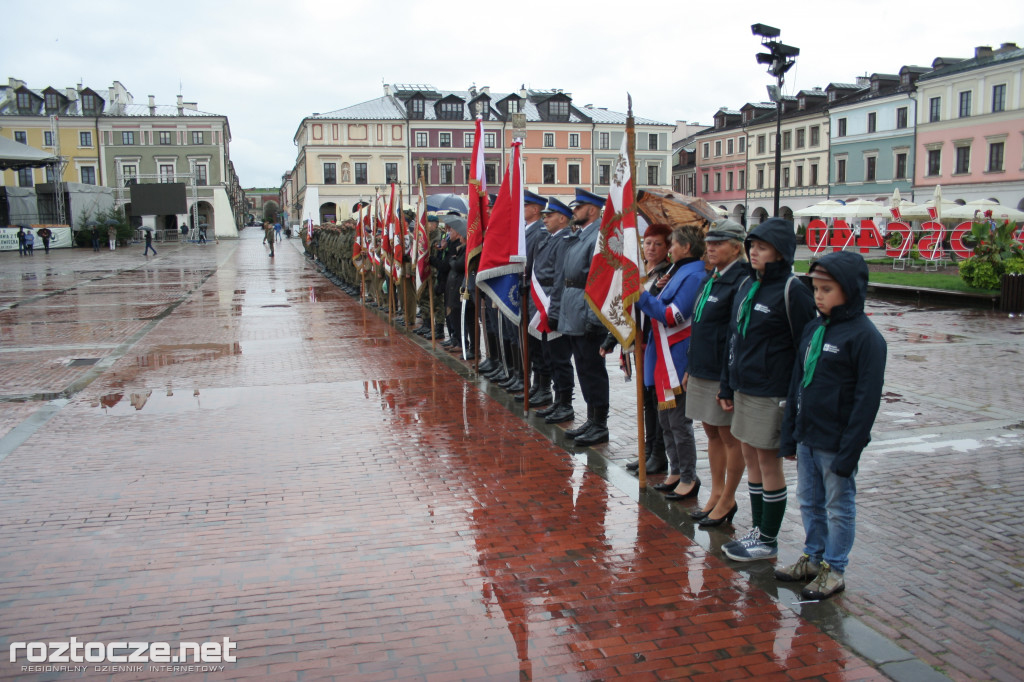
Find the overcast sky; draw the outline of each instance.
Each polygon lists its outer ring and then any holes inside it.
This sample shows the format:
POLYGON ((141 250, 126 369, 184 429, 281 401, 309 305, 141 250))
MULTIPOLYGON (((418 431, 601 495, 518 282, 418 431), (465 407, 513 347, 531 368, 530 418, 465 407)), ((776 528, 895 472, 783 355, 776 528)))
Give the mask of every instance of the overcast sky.
POLYGON ((802 49, 785 87, 786 94, 875 72, 895 73, 905 64, 929 65, 936 56, 971 57, 975 46, 1016 42, 1024 47, 1024 17, 1019 0, 975 0, 970 3, 929 0, 856 0, 852 2, 752 2, 689 3, 682 0, 476 2, 452 0, 443 3, 408 0, 173 1, 129 0, 51 1, 0 0, 4 29, 0 78, 17 77, 36 89, 74 87, 79 81, 101 93, 118 79, 141 104, 154 94, 157 104, 174 104, 179 92, 202 111, 227 115, 231 130, 231 156, 243 187, 277 187, 296 159, 293 137, 302 118, 315 112, 326 112, 382 96, 382 83, 423 83, 450 90, 489 85, 494 92, 510 92, 522 84, 539 89, 560 88, 572 94, 575 102, 625 111, 627 90, 633 97, 635 114, 671 123, 680 120, 710 123, 717 108, 764 100, 770 78, 754 59, 760 45, 749 25, 762 22, 782 29, 782 41, 802 49))

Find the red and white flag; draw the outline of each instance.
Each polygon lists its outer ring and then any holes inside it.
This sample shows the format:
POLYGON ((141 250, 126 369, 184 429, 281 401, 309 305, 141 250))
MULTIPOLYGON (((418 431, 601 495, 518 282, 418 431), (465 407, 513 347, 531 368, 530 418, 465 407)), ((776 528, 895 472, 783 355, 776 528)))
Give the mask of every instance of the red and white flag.
POLYGON ((426 199, 422 176, 419 182, 419 192, 417 202, 415 232, 415 237, 413 245, 412 259, 415 271, 415 290, 418 296, 429 283, 431 271, 429 259, 430 255, 430 244, 427 221, 426 208, 426 199))
POLYGON ((521 318, 520 281, 526 259, 523 173, 521 153, 522 140, 516 139, 512 144, 512 157, 508 165, 492 211, 488 218, 487 237, 483 244, 477 277, 477 284, 483 292, 489 295, 503 314, 518 325, 521 318))
POLYGON ((486 171, 484 149, 482 116, 477 115, 475 122, 475 130, 471 163, 471 173, 468 196, 469 211, 466 241, 466 283, 468 287, 472 260, 481 253, 487 223, 488 203, 489 205, 486 182, 486 171))
POLYGON ((355 226, 355 237, 353 245, 352 260, 356 267, 361 266, 362 256, 364 250, 363 239, 364 241, 363 220, 364 204, 361 198, 358 204, 358 209, 357 218, 355 226))
POLYGON ((635 342, 636 325, 632 305, 639 299, 641 290, 640 280, 641 266, 636 212, 633 203, 632 183, 627 148, 628 135, 624 135, 603 214, 601 227, 585 289, 585 298, 592 309, 625 350, 635 342))
POLYGON ((385 275, 391 277, 393 273, 393 249, 392 244, 394 225, 392 209, 395 189, 392 184, 390 200, 386 205, 382 232, 381 255, 383 262, 385 275))

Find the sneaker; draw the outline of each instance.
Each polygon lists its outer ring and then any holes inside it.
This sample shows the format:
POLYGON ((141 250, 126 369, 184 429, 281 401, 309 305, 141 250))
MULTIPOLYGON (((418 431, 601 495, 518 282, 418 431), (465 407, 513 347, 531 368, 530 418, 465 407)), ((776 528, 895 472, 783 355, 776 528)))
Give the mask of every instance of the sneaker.
POLYGON ((724 551, 737 548, 742 545, 743 542, 747 540, 759 538, 759 530, 757 527, 753 527, 744 535, 739 538, 723 544, 721 549, 724 551))
POLYGON ((815 580, 801 590, 801 598, 805 600, 823 600, 845 589, 844 573, 832 570, 830 566, 823 560, 820 565, 820 570, 815 580))
POLYGON ((777 556, 778 550, 777 546, 767 545, 759 536, 756 538, 745 539, 738 547, 733 547, 723 550, 727 557, 735 561, 746 562, 773 558, 777 556))
POLYGON ((785 582, 804 582, 813 579, 819 573, 819 566, 816 562, 812 562, 808 554, 802 554, 796 562, 788 566, 781 568, 775 570, 775 576, 777 580, 785 582))

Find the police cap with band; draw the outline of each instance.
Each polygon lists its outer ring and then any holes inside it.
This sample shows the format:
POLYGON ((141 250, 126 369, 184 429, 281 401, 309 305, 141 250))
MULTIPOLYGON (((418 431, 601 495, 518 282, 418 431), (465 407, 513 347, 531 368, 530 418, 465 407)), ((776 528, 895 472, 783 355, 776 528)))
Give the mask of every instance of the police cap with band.
POLYGON ((568 206, 573 209, 581 205, 589 204, 599 208, 603 208, 605 204, 605 198, 579 187, 575 189, 575 199, 568 206))
POLYGON ((547 199, 539 195, 528 190, 524 190, 524 203, 538 205, 543 209, 547 203, 547 199))
POLYGON ((570 208, 556 198, 553 197, 548 200, 544 209, 542 209, 542 213, 558 213, 570 218, 572 217, 572 212, 570 208))

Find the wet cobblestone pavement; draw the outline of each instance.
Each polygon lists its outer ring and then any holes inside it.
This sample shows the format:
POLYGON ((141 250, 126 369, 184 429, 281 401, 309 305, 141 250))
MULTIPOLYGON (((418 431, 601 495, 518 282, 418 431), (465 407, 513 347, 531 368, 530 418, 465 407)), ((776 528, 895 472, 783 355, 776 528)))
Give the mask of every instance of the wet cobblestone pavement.
MULTIPOLYGON (((655 493, 641 493, 620 466, 634 455, 633 386, 613 375, 612 443, 574 453, 558 429, 522 419, 508 397, 444 353, 400 331, 332 285, 287 241, 270 261, 256 232, 215 246, 159 244, 160 257, 143 260, 140 247, 102 253, 58 251, 28 259, 0 253, 0 648, 14 641, 234 641, 238 660, 220 672, 178 674, 189 679, 487 680, 708 679, 1020 679, 1024 676, 1021 434, 1022 321, 977 311, 942 312, 876 302, 870 308, 890 345, 887 397, 859 476, 859 531, 844 594, 830 603, 798 604, 798 592, 776 586, 768 564, 739 566, 724 559, 719 548, 729 535, 695 529, 682 507, 672 507, 655 493)), ((172 673, 29 672, 4 658, 0 678, 158 679, 172 673)), ((782 536, 784 558, 800 550, 799 512, 791 505, 782 536)), ((750 521, 743 502, 736 528, 750 521)))

